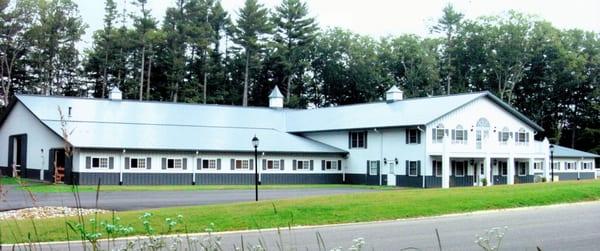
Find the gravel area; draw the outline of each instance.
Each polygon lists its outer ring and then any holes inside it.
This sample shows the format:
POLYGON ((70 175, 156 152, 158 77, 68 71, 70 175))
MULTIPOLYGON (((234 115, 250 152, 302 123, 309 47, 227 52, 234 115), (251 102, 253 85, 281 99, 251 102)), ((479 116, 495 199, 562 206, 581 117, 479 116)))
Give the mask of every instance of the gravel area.
POLYGON ((81 209, 65 207, 58 207, 47 206, 43 207, 34 207, 8 211, 0 212, 0 220, 4 220, 15 219, 19 220, 22 219, 37 219, 52 218, 72 216, 83 215, 88 215, 96 213, 107 213, 111 212, 107 210, 93 209, 81 209))

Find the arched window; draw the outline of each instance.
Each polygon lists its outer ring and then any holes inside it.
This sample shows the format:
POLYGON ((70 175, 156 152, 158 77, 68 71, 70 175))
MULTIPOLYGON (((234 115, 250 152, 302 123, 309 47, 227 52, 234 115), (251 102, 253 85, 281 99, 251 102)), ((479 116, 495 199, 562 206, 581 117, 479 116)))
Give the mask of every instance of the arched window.
POLYGON ((527 144, 529 141, 529 132, 527 132, 524 128, 520 128, 515 134, 515 142, 518 144, 527 144))
POLYGON ((434 143, 441 143, 443 142, 443 138, 445 134, 444 125, 440 123, 434 128, 432 128, 432 139, 434 143))
POLYGON ((465 144, 467 141, 467 130, 464 130, 462 125, 458 124, 452 131, 452 142, 455 143, 465 144))
POLYGON ((490 127, 489 121, 488 120, 484 118, 480 118, 477 122, 476 127, 482 129, 489 129, 490 127))

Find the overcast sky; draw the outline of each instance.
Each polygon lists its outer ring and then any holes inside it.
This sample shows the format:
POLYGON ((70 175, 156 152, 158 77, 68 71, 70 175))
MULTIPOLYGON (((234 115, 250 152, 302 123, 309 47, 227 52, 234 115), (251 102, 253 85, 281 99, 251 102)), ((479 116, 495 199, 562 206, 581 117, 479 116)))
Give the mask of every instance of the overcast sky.
MULTIPOLYGON (((316 17, 321 27, 341 27, 363 35, 369 35, 377 37, 410 33, 422 36, 430 36, 428 29, 441 15, 441 10, 447 3, 451 3, 468 18, 475 18, 480 16, 500 14, 512 9, 521 12, 538 16, 552 23, 559 28, 578 28, 590 31, 600 32, 600 0, 450 0, 414 0, 408 1, 386 0, 307 0, 311 15, 316 17)), ((104 9, 104 0, 75 0, 78 4, 84 21, 89 26, 80 46, 85 48, 91 46, 91 36, 93 31, 102 28, 104 9)), ((174 0, 149 0, 150 7, 155 18, 162 21, 166 8, 173 5, 174 0)), ((222 0, 223 7, 236 19, 237 11, 243 4, 244 0, 222 0)), ((258 0, 265 5, 271 8, 279 4, 281 0, 258 0)), ((133 0, 116 0, 121 10, 123 4, 129 3, 133 0)), ((128 11, 136 11, 135 7, 129 5, 128 11)))

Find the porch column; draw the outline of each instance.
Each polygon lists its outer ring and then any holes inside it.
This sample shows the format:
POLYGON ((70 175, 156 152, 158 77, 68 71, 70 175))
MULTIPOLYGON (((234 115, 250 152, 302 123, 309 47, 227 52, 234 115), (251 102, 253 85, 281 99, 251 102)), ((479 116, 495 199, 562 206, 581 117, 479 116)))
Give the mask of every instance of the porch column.
POLYGON ((507 161, 507 184, 511 185, 514 184, 515 166, 515 161, 514 157, 510 156, 507 161))
POLYGON ((533 158, 529 158, 529 163, 528 167, 529 167, 528 175, 533 175, 534 173, 534 167, 535 159, 533 158))
POLYGON ((449 188, 450 167, 450 158, 448 154, 443 154, 442 157, 442 188, 449 188))
POLYGON ((547 181, 550 181, 550 168, 552 168, 550 161, 549 148, 549 142, 547 138, 544 138, 543 142, 542 140, 542 150, 544 153, 543 172, 543 174, 547 181))
POLYGON ((485 177, 487 181, 487 186, 491 186, 492 179, 491 170, 491 158, 488 156, 487 155, 484 159, 484 171, 485 177))

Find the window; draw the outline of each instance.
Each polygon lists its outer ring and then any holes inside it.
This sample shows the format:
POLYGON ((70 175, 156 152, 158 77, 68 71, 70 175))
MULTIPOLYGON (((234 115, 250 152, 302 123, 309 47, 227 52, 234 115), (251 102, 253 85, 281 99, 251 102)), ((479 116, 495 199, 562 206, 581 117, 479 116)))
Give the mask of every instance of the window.
POLYGON ((565 170, 575 170, 576 168, 576 162, 565 162, 565 170))
POLYGON ((310 161, 306 160, 298 160, 297 163, 297 169, 300 170, 309 170, 310 168, 310 161))
POLYGON ((328 170, 337 170, 338 168, 338 162, 336 161, 325 161, 325 169, 328 170))
POLYGON ((108 158, 104 157, 93 157, 91 163, 92 161, 91 166, 93 168, 108 168, 108 158))
POLYGON ((167 159, 167 168, 170 169, 178 169, 182 168, 182 159, 167 159))
POLYGON ((249 160, 235 160, 235 169, 249 169, 249 160))
POLYGON ((216 169, 217 163, 216 159, 203 159, 202 162, 202 169, 216 169))
POLYGON ((438 124, 435 129, 434 127, 432 130, 432 137, 433 143, 442 143, 443 141, 444 136, 445 132, 443 124, 438 124))
POLYGON ((524 162, 517 162, 518 174, 518 176, 525 176, 527 173, 527 167, 528 163, 524 162))
POLYGON ((540 162, 535 162, 534 165, 534 170, 542 170, 543 166, 542 164, 544 163, 540 162))
POLYGON ((349 135, 349 148, 367 148, 367 132, 365 131, 361 131, 363 132, 350 132, 349 135))
POLYGON ((505 127, 501 130, 503 131, 498 132, 498 141, 502 144, 507 144, 508 141, 510 136, 509 128, 505 127))
POLYGON ((515 142, 518 144, 527 144, 529 141, 529 133, 525 131, 526 130, 522 128, 517 132, 515 134, 515 142))
POLYGON ((582 168, 580 169, 585 170, 591 170, 592 168, 592 162, 583 162, 582 164, 582 168))
POLYGON ((417 162, 418 161, 409 161, 408 164, 408 176, 417 176, 419 173, 417 162))
POLYGON ((407 129, 406 132, 406 144, 419 144, 420 142, 420 131, 417 129, 407 129))
POLYGON ((464 130, 462 126, 460 125, 459 125, 454 129, 452 131, 452 143, 457 144, 466 144, 467 140, 467 130, 464 130))
POLYGON ((434 173, 436 177, 441 177, 442 175, 442 162, 438 160, 433 160, 432 165, 433 169, 435 173, 434 173))
POLYGON ((560 162, 554 162, 552 165, 552 169, 556 170, 560 170, 560 162))
POLYGON ((454 164, 454 175, 457 177, 461 177, 465 176, 466 163, 462 161, 455 161, 454 164))
POLYGON ((278 160, 266 160, 266 169, 270 170, 274 170, 272 169, 278 170, 280 167, 280 161, 278 160))
POLYGON ((498 164, 498 166, 500 173, 501 176, 507 176, 507 170, 508 170, 507 166, 507 162, 501 161, 499 161, 498 164))
POLYGON ((142 158, 131 158, 130 161, 130 168, 134 168, 145 169, 146 167, 146 159, 142 158))
POLYGON ((369 175, 378 175, 379 162, 377 161, 370 161, 369 166, 369 175))

